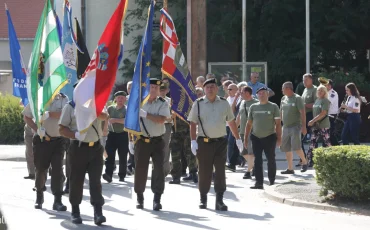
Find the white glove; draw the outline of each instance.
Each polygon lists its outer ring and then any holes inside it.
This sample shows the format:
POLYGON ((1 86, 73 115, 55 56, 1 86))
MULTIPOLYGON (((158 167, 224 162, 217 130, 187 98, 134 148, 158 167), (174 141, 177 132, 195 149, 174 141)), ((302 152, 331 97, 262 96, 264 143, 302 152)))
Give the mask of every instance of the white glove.
POLYGON ((142 117, 146 118, 147 116, 147 112, 145 110, 141 109, 140 110, 139 114, 141 118, 142 117))
POLYGON ((236 142, 236 144, 240 152, 241 154, 243 150, 243 143, 241 139, 237 139, 236 142))
POLYGON ((130 154, 132 154, 133 156, 134 152, 134 144, 131 140, 129 143, 129 148, 130 154))
POLYGON ((75 132, 75 139, 80 140, 78 141, 83 141, 85 138, 87 133, 82 134, 79 132, 75 132))
POLYGON ((197 140, 192 140, 191 143, 191 150, 195 157, 197 155, 198 145, 196 141, 197 140))
POLYGON ((43 138, 44 137, 46 133, 45 128, 41 127, 42 128, 37 129, 37 134, 41 137, 39 138, 43 138))
POLYGON ((47 111, 42 115, 41 120, 42 121, 43 121, 47 120, 50 116, 49 111, 47 111))

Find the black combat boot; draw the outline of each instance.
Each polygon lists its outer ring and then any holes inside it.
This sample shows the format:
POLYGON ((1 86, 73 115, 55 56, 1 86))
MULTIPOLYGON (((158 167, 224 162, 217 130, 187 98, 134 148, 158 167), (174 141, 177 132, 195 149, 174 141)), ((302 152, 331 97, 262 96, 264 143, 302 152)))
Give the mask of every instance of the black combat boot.
POLYGON ((227 211, 228 209, 228 208, 223 202, 223 193, 217 193, 216 198, 216 208, 214 209, 221 211, 227 211))
POLYGON ((170 181, 169 184, 180 184, 181 182, 179 178, 172 178, 174 179, 170 181))
POLYGON ((60 211, 66 211, 67 209, 68 208, 64 205, 63 204, 61 200, 61 195, 55 195, 54 198, 53 210, 60 211))
POLYGON ((183 181, 189 181, 193 180, 193 174, 191 173, 189 173, 189 175, 185 177, 183 177, 183 181))
POLYGON ((138 195, 137 193, 137 201, 136 208, 139 209, 143 209, 144 198, 143 194, 139 193, 138 195))
POLYGON ((192 179, 194 183, 198 183, 198 176, 197 172, 190 173, 192 174, 192 179))
POLYGON ((34 206, 36 210, 37 209, 42 209, 42 205, 44 202, 44 198, 43 191, 39 192, 38 190, 36 194, 37 194, 37 196, 36 201, 34 206))
POLYGON ((106 218, 107 217, 103 216, 102 211, 102 206, 100 205, 94 205, 94 223, 99 226, 103 223, 106 222, 106 218))
POLYGON ((207 207, 207 195, 205 195, 201 194, 200 197, 200 201, 199 208, 202 209, 206 209, 207 207))
POLYGON ((158 211, 161 209, 162 209, 162 205, 160 204, 161 194, 157 193, 154 194, 153 206, 153 210, 158 211))
POLYGON ((72 209, 71 218, 72 223, 77 224, 82 224, 82 219, 80 215, 80 212, 79 205, 72 205, 72 209))
POLYGON ((69 179, 67 179, 64 191, 63 190, 63 194, 69 194, 69 181, 70 183, 69 179))

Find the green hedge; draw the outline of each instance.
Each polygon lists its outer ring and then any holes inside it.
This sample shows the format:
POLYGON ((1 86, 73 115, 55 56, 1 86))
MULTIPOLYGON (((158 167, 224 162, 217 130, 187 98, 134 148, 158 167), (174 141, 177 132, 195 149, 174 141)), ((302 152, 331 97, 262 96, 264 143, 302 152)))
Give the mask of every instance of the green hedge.
POLYGON ((322 186, 322 194, 325 195, 330 191, 334 192, 336 196, 347 198, 354 200, 366 200, 370 199, 370 146, 361 145, 357 146, 337 146, 325 148, 318 148, 314 150, 314 158, 316 173, 316 179, 318 184, 322 186))
POLYGON ((24 131, 24 124, 23 117, 21 113, 23 109, 20 105, 20 99, 10 95, 4 95, 6 96, 0 94, 0 144, 17 144, 21 143, 24 139, 23 135, 24 131))

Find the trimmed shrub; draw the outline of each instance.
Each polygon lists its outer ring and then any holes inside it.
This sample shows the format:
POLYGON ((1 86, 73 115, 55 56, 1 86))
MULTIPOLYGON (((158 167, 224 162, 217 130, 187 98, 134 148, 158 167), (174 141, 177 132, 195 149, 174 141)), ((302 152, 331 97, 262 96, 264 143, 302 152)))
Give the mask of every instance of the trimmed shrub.
POLYGON ((24 123, 22 113, 23 109, 20 105, 20 99, 10 95, 4 95, 6 96, 0 94, 0 144, 18 144, 24 140, 23 134, 24 132, 24 123))
POLYGON ((353 146, 336 146, 324 148, 318 148, 314 150, 314 158, 316 173, 316 179, 318 184, 322 186, 321 194, 327 194, 328 191, 332 191, 337 196, 354 200, 366 200, 370 199, 370 146, 361 145, 353 146))

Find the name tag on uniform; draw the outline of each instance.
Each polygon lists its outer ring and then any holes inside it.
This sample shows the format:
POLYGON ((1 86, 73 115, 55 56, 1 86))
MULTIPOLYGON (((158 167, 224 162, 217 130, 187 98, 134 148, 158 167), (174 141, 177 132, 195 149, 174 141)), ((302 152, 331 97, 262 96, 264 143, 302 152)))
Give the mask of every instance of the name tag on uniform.
POLYGON ((208 143, 209 141, 209 139, 207 138, 202 139, 204 140, 204 142, 208 143))

